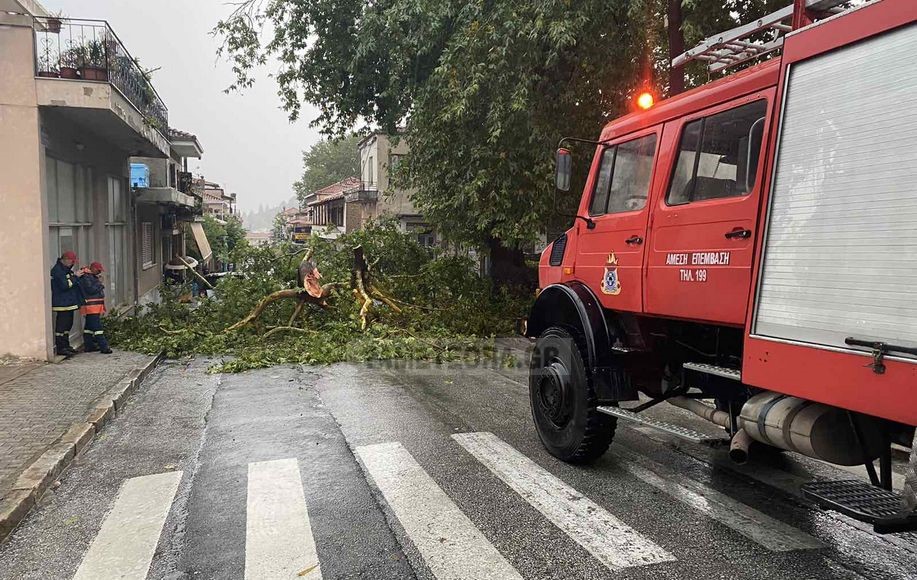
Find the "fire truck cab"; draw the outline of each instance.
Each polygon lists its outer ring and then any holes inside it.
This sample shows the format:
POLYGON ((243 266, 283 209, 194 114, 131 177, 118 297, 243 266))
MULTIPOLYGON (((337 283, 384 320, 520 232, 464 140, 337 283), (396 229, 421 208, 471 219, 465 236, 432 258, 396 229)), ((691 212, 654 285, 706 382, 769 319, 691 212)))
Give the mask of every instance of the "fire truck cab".
MULTIPOLYGON (((587 462, 607 451, 618 419, 636 421, 699 441, 704 435, 649 418, 641 412, 660 402, 675 404, 723 427, 731 441, 730 457, 745 462, 752 443, 793 451, 836 464, 866 466, 873 485, 852 481, 812 482, 803 491, 817 502, 874 524, 879 531, 917 529, 917 450, 914 445, 917 422, 917 28, 917 3, 907 0, 875 0, 846 11, 839 0, 796 0, 795 5, 706 41, 674 62, 702 59, 715 71, 780 48, 780 56, 611 122, 600 132, 574 225, 545 249, 539 267, 540 291, 527 322, 527 335, 536 339, 530 370, 531 406, 536 429, 548 452, 567 462, 587 462), (891 443, 912 447, 908 483, 900 494, 891 489, 891 443), (771 40, 760 44, 747 39, 773 30, 771 40)), ((558 149, 558 188, 569 184, 571 153, 558 149)))

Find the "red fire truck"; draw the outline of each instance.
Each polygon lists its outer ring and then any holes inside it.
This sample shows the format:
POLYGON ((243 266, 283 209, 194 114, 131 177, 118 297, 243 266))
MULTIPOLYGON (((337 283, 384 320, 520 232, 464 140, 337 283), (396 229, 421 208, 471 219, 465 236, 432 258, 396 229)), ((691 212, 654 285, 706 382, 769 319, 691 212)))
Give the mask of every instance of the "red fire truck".
MULTIPOLYGON (((795 0, 795 4, 746 26, 712 37, 673 61, 704 60, 715 71, 779 50, 763 63, 653 105, 649 96, 640 97, 638 110, 605 126, 598 140, 571 139, 596 146, 574 225, 545 249, 539 266, 540 291, 527 321, 527 335, 536 339, 530 372, 531 407, 538 434, 550 454, 569 462, 589 462, 607 451, 618 420, 636 421, 697 441, 707 438, 698 432, 651 418, 643 411, 662 402, 684 408, 724 428, 731 440, 730 457, 745 462, 752 443, 796 452, 839 465, 865 465, 872 482, 817 480, 802 490, 819 503, 875 525, 877 532, 917 529, 917 161, 917 1, 875 0, 853 7, 840 0, 795 0), (892 489, 892 443, 912 448, 907 483, 901 493, 892 489)), ((557 149, 557 187, 569 190, 572 160, 569 149, 557 149)))

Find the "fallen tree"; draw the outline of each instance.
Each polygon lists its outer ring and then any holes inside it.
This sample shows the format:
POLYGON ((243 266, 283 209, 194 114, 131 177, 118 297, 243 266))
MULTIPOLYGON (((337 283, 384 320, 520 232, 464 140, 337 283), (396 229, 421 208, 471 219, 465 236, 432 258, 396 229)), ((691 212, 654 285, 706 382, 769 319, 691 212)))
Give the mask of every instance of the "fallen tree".
POLYGON ((191 307, 176 300, 188 288, 170 285, 161 287, 162 303, 150 306, 138 315, 109 317, 109 333, 117 347, 150 352, 165 351, 170 358, 196 354, 220 357, 214 370, 235 371, 286 363, 316 364, 387 359, 405 359, 443 361, 491 356, 494 336, 511 334, 516 320, 526 312, 531 300, 531 289, 522 288, 517 292, 494 288, 476 274, 476 266, 468 257, 439 256, 393 226, 381 224, 328 241, 314 236, 307 246, 252 247, 242 244, 232 255, 238 274, 222 278, 216 286, 215 299, 201 298, 191 307))
POLYGON ((311 247, 304 256, 299 268, 299 285, 295 288, 279 290, 265 296, 247 316, 226 329, 225 332, 231 332, 250 325, 257 320, 271 303, 284 299, 296 299, 297 303, 286 325, 282 327, 274 327, 264 335, 269 336, 279 329, 298 330, 292 325, 299 316, 308 302, 321 308, 329 308, 327 301, 336 283, 330 283, 320 287, 317 282, 321 277, 317 268, 311 261, 313 253, 311 247))
MULTIPOLYGON (((281 330, 296 331, 305 330, 292 326, 302 312, 306 304, 312 304, 325 309, 330 308, 328 301, 333 290, 342 285, 338 283, 317 284, 321 276, 316 265, 311 261, 313 253, 310 248, 303 258, 299 268, 299 284, 297 288, 278 290, 263 298, 253 310, 244 318, 225 330, 231 332, 247 326, 257 320, 268 305, 278 300, 295 298, 297 302, 293 312, 285 326, 271 328, 264 336, 269 336, 281 330)), ((371 283, 370 268, 366 260, 362 246, 353 247, 354 265, 351 278, 352 291, 360 306, 361 330, 366 330, 374 309, 374 298, 378 299, 398 315, 403 311, 391 298, 371 283)))

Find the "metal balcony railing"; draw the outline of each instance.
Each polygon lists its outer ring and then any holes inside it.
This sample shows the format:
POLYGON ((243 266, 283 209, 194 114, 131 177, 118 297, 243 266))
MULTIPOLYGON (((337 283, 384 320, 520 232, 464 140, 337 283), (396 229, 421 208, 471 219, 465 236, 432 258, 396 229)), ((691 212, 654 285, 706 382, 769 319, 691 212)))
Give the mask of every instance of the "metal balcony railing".
POLYGON ((168 110, 150 81, 148 74, 129 53, 106 21, 47 17, 36 17, 34 26, 36 49, 36 76, 44 77, 110 82, 143 114, 146 122, 164 136, 168 135, 168 110))
POLYGON ((345 201, 349 203, 358 202, 368 202, 377 201, 379 194, 375 184, 362 183, 360 186, 349 190, 345 192, 344 197, 345 201))

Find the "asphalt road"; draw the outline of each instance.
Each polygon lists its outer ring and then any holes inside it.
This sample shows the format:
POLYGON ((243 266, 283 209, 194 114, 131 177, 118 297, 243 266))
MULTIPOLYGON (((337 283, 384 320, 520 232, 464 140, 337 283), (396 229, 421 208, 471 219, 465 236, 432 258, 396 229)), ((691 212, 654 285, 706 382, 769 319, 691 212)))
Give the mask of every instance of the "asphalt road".
MULTIPOLYGON (((724 450, 680 442, 657 432, 620 423, 611 451, 589 468, 558 463, 543 450, 532 427, 523 371, 494 368, 343 365, 321 368, 276 368, 234 375, 206 375, 207 360, 168 363, 156 371, 115 419, 0 549, 0 580, 71 578, 229 579, 234 578, 632 578, 636 579, 737 578, 917 578, 917 535, 880 536, 842 516, 816 509, 798 496, 798 485, 814 477, 850 477, 849 473, 787 454, 760 455, 744 466, 731 465, 724 450)), ((711 428, 676 409, 655 412, 698 429, 711 428)))

